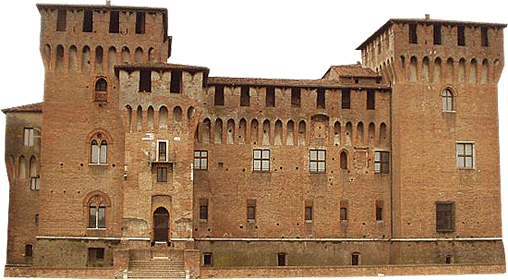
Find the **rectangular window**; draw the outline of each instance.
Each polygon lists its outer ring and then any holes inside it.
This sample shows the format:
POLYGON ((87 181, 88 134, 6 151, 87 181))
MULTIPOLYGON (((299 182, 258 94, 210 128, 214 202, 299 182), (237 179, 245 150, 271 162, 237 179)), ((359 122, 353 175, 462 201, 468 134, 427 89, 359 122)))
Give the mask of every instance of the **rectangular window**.
POLYGON ((37 212, 35 215, 35 224, 38 225, 39 223, 39 215, 37 212))
POLYGON ((313 210, 312 201, 308 201, 307 203, 306 201, 305 212, 305 221, 307 222, 311 222, 313 219, 313 210))
POLYGON ((105 210, 106 210, 105 206, 101 204, 98 209, 98 227, 101 228, 105 228, 105 210))
POLYGON ((294 108, 300 108, 301 106, 301 89, 299 88, 292 88, 291 97, 291 107, 294 108))
POLYGON ((417 24, 409 24, 409 43, 413 44, 417 44, 418 43, 417 36, 417 24))
POLYGON ((248 199, 247 202, 247 220, 250 221, 254 221, 256 217, 256 200, 252 199, 248 199))
POLYGON ((167 178, 168 168, 166 167, 157 167, 157 182, 167 182, 167 178))
POLYGON ((312 149, 311 148, 309 156, 310 162, 310 166, 309 168, 310 172, 317 172, 322 173, 326 172, 326 150, 322 150, 312 149))
POLYGON ((167 160, 167 141, 158 141, 157 150, 157 161, 160 162, 166 162, 167 160))
POLYGON ((465 46, 465 27, 463 26, 457 26, 457 41, 459 46, 465 46))
POLYGON ((383 221, 383 201, 381 200, 377 200, 376 203, 376 221, 383 221))
POLYGON ((376 151, 374 157, 374 172, 377 173, 381 173, 388 174, 389 172, 389 163, 390 159, 389 152, 381 151, 376 151))
POLYGON ((25 257, 33 257, 33 245, 29 244, 26 244, 25 247, 25 257))
POLYGON ((254 149, 253 154, 253 170, 256 171, 270 171, 270 150, 266 149, 254 149))
POLYGON ((91 10, 84 10, 83 25, 83 32, 93 32, 93 11, 91 10))
POLYGON ((373 90, 368 90, 367 93, 367 105, 366 103, 367 110, 375 110, 375 91, 373 90))
POLYGON ((97 208, 95 204, 89 206, 89 223, 88 228, 96 228, 97 218, 97 208))
POLYGON ((342 109, 350 109, 350 100, 351 90, 349 89, 343 89, 342 92, 342 109))
POLYGON ((277 256, 277 266, 286 266, 286 253, 278 253, 277 256))
POLYGON ((326 103, 325 90, 320 88, 320 89, 317 90, 317 109, 325 109, 326 107, 326 103))
POLYGON ((140 73, 139 88, 139 92, 151 92, 151 70, 141 70, 140 73))
POLYGON ((224 104, 224 86, 220 85, 216 85, 218 86, 215 86, 215 90, 214 103, 215 106, 223 106, 224 104))
POLYGON ((199 219, 203 220, 207 220, 208 218, 208 199, 204 198, 205 199, 199 199, 199 219))
POLYGON ((249 90, 250 90, 248 86, 242 86, 241 88, 240 105, 241 106, 250 106, 250 95, 249 90))
POLYGON ((481 45, 485 47, 488 46, 489 46, 488 29, 488 27, 482 27, 481 30, 481 45))
POLYGON ((35 177, 31 177, 30 184, 30 189, 33 190, 39 190, 40 188, 40 180, 39 176, 33 176, 35 177))
POLYGON ((208 168, 208 152, 205 150, 195 150, 194 153, 194 169, 197 170, 207 170, 208 168))
POLYGON ((119 33, 119 12, 117 11, 111 11, 110 13, 109 32, 110 33, 119 33))
POLYGON ((348 212, 346 207, 341 207, 340 210, 340 220, 343 221, 347 221, 348 219, 348 212))
POLYGON ((445 232, 454 231, 454 221, 455 211, 454 203, 452 202, 436 202, 436 231, 441 232, 445 232))
POLYGON ((60 9, 59 11, 58 9, 57 20, 57 25, 56 30, 59 31, 65 31, 66 29, 66 10, 64 9, 60 9))
POLYGON ((442 41, 442 37, 441 28, 442 26, 439 24, 435 24, 433 27, 433 33, 434 41, 433 39, 434 45, 441 45, 442 41))
POLYGON ((207 266, 209 267, 213 266, 213 262, 212 253, 210 252, 206 252, 204 253, 203 254, 203 266, 207 266))
POLYGON ((182 71, 171 71, 171 77, 170 92, 173 93, 181 93, 182 74, 182 71))
POLYGON ((92 261, 91 262, 104 260, 104 248, 88 248, 88 261, 92 261))
POLYGON ((473 169, 474 167, 474 143, 456 143, 456 152, 457 164, 457 168, 462 169, 473 169))
POLYGON ((266 90, 266 107, 275 107, 275 88, 273 87, 267 87, 266 90))
POLYGON ((144 34, 145 32, 145 12, 137 12, 136 15, 136 28, 135 33, 138 34, 144 34))
POLYGON ((34 140, 34 132, 33 128, 24 128, 24 146, 33 146, 34 140))
POLYGON ((353 253, 352 256, 351 261, 353 266, 354 265, 359 265, 360 259, 359 261, 360 255, 357 253, 353 253))

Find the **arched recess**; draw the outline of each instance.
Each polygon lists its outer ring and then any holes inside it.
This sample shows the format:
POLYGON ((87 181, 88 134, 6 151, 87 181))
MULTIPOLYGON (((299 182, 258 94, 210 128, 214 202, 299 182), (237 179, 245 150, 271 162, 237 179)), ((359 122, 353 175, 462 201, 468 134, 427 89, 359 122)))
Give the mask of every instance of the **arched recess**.
POLYGON ((127 127, 128 127, 127 131, 130 132, 131 132, 132 128, 132 107, 130 105, 126 105, 125 108, 126 115, 127 121, 127 127))
POLYGON ((429 59, 427 56, 423 58, 422 73, 422 78, 424 82, 430 82, 430 70, 429 59))
POLYGON ((481 80, 481 84, 488 84, 489 80, 489 67, 488 60, 486 59, 484 59, 482 63, 481 80))
POLYGON ((271 134, 270 127, 270 122, 267 118, 263 123, 263 135, 262 144, 265 145, 270 145, 271 134))
POLYGON ((351 122, 347 122, 346 125, 345 136, 346 140, 345 141, 345 145, 352 145, 352 124, 351 122))
POLYGON ((400 57, 400 68, 402 76, 403 77, 402 80, 405 80, 407 78, 406 75, 406 60, 404 56, 402 54, 400 57))
POLYGON ((61 45, 57 45, 56 52, 56 69, 57 71, 61 72, 63 71, 64 51, 64 47, 61 45))
POLYGON ((334 145, 336 146, 340 146, 341 144, 341 125, 339 121, 336 121, 334 124, 334 145))
POLYGON ((143 62, 143 49, 140 47, 139 47, 135 49, 135 62, 138 63, 143 62))
POLYGON ((454 79, 454 61, 452 57, 448 58, 446 65, 446 80, 448 83, 452 83, 454 79))
POLYGON ((465 74, 466 76, 465 63, 466 63, 464 58, 462 58, 459 60, 458 77, 458 82, 463 83, 465 82, 465 74))
POLYGON ((340 168, 343 170, 347 170, 348 168, 348 155, 346 150, 342 150, 340 154, 340 168))
POLYGON ((143 113, 141 105, 138 105, 137 109, 136 120, 136 129, 137 131, 141 131, 143 128, 143 113))
POLYGON ((187 120, 190 124, 191 123, 193 116, 194 118, 195 108, 192 106, 190 106, 187 110, 187 120))
POLYGON ((69 71, 72 72, 76 72, 77 70, 77 49, 75 45, 72 45, 69 49, 69 71))
POLYGON ((275 123, 274 136, 274 144, 277 145, 282 145, 282 122, 281 120, 277 120, 275 123))
POLYGON ((387 127, 385 123, 383 121, 380 125, 380 132, 379 141, 380 145, 386 145, 388 144, 387 133, 387 127))
POLYGON ((167 130, 168 128, 168 111, 166 107, 167 106, 161 106, 159 110, 158 120, 159 126, 159 130, 167 130))
POLYGON ((95 50, 95 73, 98 74, 103 72, 103 49, 101 46, 97 46, 95 50))
POLYGON ((175 106, 173 110, 173 120, 176 122, 181 122, 182 120, 182 110, 180 106, 175 106))
POLYGON ((44 60, 46 69, 52 69, 52 50, 50 45, 48 44, 47 43, 44 47, 44 60))
POLYGON ((151 105, 148 107, 147 114, 147 128, 149 131, 153 131, 154 129, 154 109, 151 105))
POLYGON ((356 144, 361 145, 363 145, 364 137, 364 127, 363 122, 360 121, 357 125, 356 144))
POLYGON ((293 120, 289 120, 287 123, 287 130, 286 141, 286 145, 294 145, 294 124, 293 120))
POLYGON ((90 50, 89 46, 85 45, 82 50, 81 63, 81 71, 84 73, 89 73, 90 69, 90 63, 91 65, 90 56, 90 50))
POLYGON ((306 123, 303 119, 301 122, 300 120, 298 131, 298 145, 300 145, 302 146, 306 145, 306 123))
POLYGON ((150 47, 148 51, 148 61, 150 61, 151 62, 155 60, 155 49, 152 47, 150 47))
POLYGON ((441 58, 437 57, 434 62, 433 80, 434 83, 437 83, 441 81, 442 73, 442 62, 441 58))
POLYGON ((108 72, 110 75, 114 73, 114 67, 117 63, 117 52, 115 47, 113 46, 111 46, 108 51, 108 72))
POLYGON ((494 77, 494 82, 497 83, 501 75, 502 70, 502 66, 499 59, 496 59, 494 62, 494 72, 493 79, 494 77))
POLYGON ((130 61, 130 51, 128 47, 123 47, 121 53, 122 64, 123 63, 129 63, 130 61))
POLYGON ((368 132, 368 141, 370 146, 373 146, 375 143, 375 125, 372 121, 369 125, 368 132))
POLYGON ((410 60, 410 80, 411 82, 415 82, 417 79, 417 58, 414 56, 412 56, 410 60))
POLYGON ((206 144, 212 143, 211 142, 211 122, 209 118, 205 118, 203 122, 202 131, 202 142, 206 144))
POLYGON ((215 134, 214 143, 219 144, 223 143, 222 142, 223 130, 223 121, 219 118, 217 118, 215 124, 215 128, 214 130, 215 134))
POLYGON ((26 179, 27 177, 27 171, 26 173, 27 164, 24 156, 22 154, 19 158, 18 165, 18 170, 19 174, 18 178, 21 179, 26 179))
POLYGON ((469 76, 469 84, 476 84, 477 78, 477 61, 474 57, 471 61, 469 76))
POLYGON ((234 144, 235 127, 235 123, 233 119, 229 119, 227 123, 227 144, 234 144))
POLYGON ((239 123, 239 128, 238 139, 239 143, 245 143, 246 139, 247 129, 247 124, 245 119, 243 118, 242 118, 239 123))
POLYGON ((257 119, 253 119, 251 122, 251 132, 250 139, 252 144, 257 144, 258 141, 259 127, 258 128, 259 123, 258 123, 257 119))
POLYGON ((8 159, 7 166, 8 173, 10 181, 11 180, 13 180, 17 178, 16 170, 15 159, 13 155, 10 155, 8 159))

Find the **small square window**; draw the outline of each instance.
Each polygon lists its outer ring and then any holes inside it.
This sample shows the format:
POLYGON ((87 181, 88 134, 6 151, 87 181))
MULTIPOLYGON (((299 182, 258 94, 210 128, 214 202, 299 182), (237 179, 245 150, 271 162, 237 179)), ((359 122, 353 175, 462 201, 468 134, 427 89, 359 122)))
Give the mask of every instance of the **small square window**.
POLYGON ((377 151, 375 152, 374 165, 374 169, 375 173, 379 173, 388 174, 389 172, 389 165, 390 159, 389 152, 381 151, 377 151))
POLYGON ((254 149, 253 154, 253 170, 256 171, 270 171, 270 150, 264 149, 254 149))
POLYGON ((326 172, 326 150, 319 150, 313 149, 311 150, 310 151, 309 158, 310 164, 309 168, 310 172, 317 172, 322 173, 326 172))
POLYGON ((208 168, 208 152, 205 150, 198 150, 194 151, 194 169, 197 170, 207 170, 208 168))
POLYGON ((457 167, 460 169, 473 169, 474 167, 474 143, 457 143, 456 146, 457 151, 456 152, 457 167))

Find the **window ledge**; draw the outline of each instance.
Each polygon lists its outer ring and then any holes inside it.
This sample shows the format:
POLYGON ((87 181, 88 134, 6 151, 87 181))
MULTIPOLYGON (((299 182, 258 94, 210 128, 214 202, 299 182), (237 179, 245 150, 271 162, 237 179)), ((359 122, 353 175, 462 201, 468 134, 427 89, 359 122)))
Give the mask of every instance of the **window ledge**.
POLYGON ((312 224, 313 221, 311 220, 305 220, 305 223, 308 224, 312 224))
POLYGON ((461 170, 467 170, 465 171, 470 170, 470 171, 473 170, 473 171, 477 169, 473 167, 470 168, 466 167, 459 167, 456 169, 461 170))
POLYGON ((90 163, 87 165, 92 166, 108 166, 108 164, 106 163, 90 163))
POLYGON ((207 223, 208 221, 208 219, 200 219, 198 220, 202 223, 207 223))
POLYGON ((87 228, 87 230, 98 230, 103 231, 101 230, 106 230, 106 228, 87 228))
POLYGON ((194 169, 194 171, 208 171, 208 169, 194 169))
POLYGON ((309 171, 310 174, 326 174, 326 171, 309 171))
POLYGON ((384 220, 377 220, 377 222, 376 220, 377 224, 384 224, 384 220))
POLYGON ((253 173, 270 173, 270 170, 252 170, 253 173))
POLYGON ((251 224, 255 223, 255 219, 247 219, 247 223, 251 223, 251 224))
POLYGON ((456 113, 456 111, 454 110, 442 110, 443 113, 456 113))
POLYGON ((437 229, 436 232, 439 233, 452 233, 456 231, 453 229, 437 229))

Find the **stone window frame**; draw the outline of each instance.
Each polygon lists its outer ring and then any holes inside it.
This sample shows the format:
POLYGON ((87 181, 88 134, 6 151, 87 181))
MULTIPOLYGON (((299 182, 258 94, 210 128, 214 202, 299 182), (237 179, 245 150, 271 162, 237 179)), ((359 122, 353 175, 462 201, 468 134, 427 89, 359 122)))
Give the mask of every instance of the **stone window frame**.
POLYGON ((476 145, 475 141, 456 141, 456 165, 457 169, 462 170, 475 170, 476 168, 476 145), (470 152, 466 151, 468 146, 470 148, 470 152), (468 164, 468 160, 466 159, 470 159, 470 164, 468 164), (462 162, 460 161, 462 158, 462 162))
POLYGON ((156 151, 156 162, 168 162, 168 149, 169 145, 168 140, 157 140, 156 151), (165 158, 162 160, 161 161, 160 152, 160 143, 165 143, 165 158))
POLYGON ((108 195, 100 191, 93 191, 88 194, 85 198, 83 202, 84 212, 84 221, 87 230, 106 230, 111 220, 111 201, 108 195), (95 213, 96 217, 92 228, 92 224, 90 219, 91 209, 92 203, 96 208, 95 213), (101 226, 99 219, 100 208, 104 209, 103 217, 104 219, 101 226))

